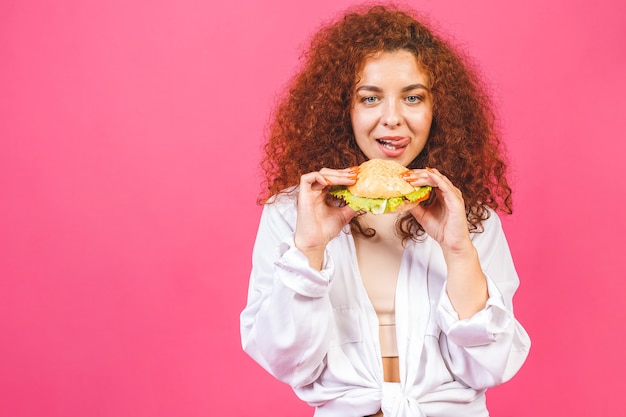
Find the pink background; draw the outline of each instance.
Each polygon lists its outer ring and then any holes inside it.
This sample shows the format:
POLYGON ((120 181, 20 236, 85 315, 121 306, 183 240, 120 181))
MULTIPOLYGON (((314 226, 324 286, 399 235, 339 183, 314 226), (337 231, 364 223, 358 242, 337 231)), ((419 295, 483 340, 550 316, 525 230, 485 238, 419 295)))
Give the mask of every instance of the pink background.
MULTIPOLYGON (((0 415, 64 417, 131 416, 307 416, 313 411, 240 351, 238 316, 245 303, 251 251, 260 209, 254 202, 259 189, 259 147, 272 103, 294 69, 308 36, 323 22, 351 2, 335 0, 304 2, 282 0, 209 2, 196 0, 170 1, 3 1, 0 9, 0 415)), ((490 391, 488 399, 493 416, 624 416, 626 292, 625 256, 626 60, 626 8, 622 0, 432 1, 413 1, 470 51, 491 83, 499 107, 512 167, 516 212, 504 222, 522 282, 515 310, 535 342, 527 364, 511 382, 490 391)))

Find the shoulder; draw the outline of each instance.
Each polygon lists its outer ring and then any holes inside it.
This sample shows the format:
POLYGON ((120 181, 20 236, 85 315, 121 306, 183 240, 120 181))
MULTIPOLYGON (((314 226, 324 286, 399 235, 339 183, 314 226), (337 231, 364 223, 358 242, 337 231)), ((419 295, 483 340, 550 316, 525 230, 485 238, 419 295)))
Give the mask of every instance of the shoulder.
POLYGON ((487 211, 489 216, 483 223, 483 227, 485 230, 490 229, 500 229, 502 228, 502 224, 501 219, 498 213, 492 209, 487 207, 487 211))
POLYGON ((263 208, 263 216, 268 217, 280 217, 285 219, 289 224, 295 224, 297 208, 298 187, 294 186, 284 190, 279 193, 274 195, 268 199, 263 208))
POLYGON ((270 197, 267 201, 264 206, 266 207, 273 207, 278 210, 287 210, 291 208, 295 208, 297 200, 299 190, 299 186, 294 186, 283 190, 277 194, 270 197))
POLYGON ((472 240, 475 241, 491 240, 496 239, 503 235, 503 228, 500 216, 497 212, 490 208, 487 208, 488 217, 482 221, 480 228, 476 231, 472 233, 472 240))

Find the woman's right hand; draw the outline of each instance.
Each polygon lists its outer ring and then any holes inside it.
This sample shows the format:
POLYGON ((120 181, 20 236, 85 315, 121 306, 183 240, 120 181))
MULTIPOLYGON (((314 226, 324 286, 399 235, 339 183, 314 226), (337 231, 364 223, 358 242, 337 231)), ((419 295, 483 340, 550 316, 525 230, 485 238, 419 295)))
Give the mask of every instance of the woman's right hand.
POLYGON ((356 182, 358 166, 339 170, 323 168, 319 171, 305 174, 301 176, 299 190, 296 227, 294 241, 297 248, 308 257, 310 265, 318 270, 322 268, 324 251, 328 242, 336 236, 351 220, 357 213, 347 205, 343 206, 328 204, 328 193, 331 186, 338 185, 350 186, 356 182))

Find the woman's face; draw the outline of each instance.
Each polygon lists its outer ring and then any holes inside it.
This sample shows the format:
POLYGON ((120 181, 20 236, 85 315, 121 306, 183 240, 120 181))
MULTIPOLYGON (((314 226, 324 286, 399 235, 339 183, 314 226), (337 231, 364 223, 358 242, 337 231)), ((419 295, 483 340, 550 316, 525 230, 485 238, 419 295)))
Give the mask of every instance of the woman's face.
POLYGON ((364 154, 370 159, 376 158, 392 160, 406 166, 422 151, 428 138, 432 120, 432 99, 427 75, 418 67, 416 58, 411 52, 404 50, 389 52, 381 52, 365 60, 362 71, 358 75, 358 82, 355 87, 353 103, 350 111, 353 130, 357 144, 364 154))

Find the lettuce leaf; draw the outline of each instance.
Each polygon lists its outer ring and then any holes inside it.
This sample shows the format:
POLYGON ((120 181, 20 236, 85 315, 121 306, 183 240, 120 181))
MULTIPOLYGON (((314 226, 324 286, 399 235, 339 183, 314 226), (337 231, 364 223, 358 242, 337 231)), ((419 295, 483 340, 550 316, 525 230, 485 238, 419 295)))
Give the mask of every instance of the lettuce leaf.
POLYGON ((429 185, 416 189, 408 194, 402 196, 384 199, 360 197, 353 195, 346 187, 335 187, 329 192, 334 196, 343 199, 354 211, 368 211, 374 214, 380 214, 393 212, 406 200, 413 202, 422 200, 429 194, 432 189, 429 185))

